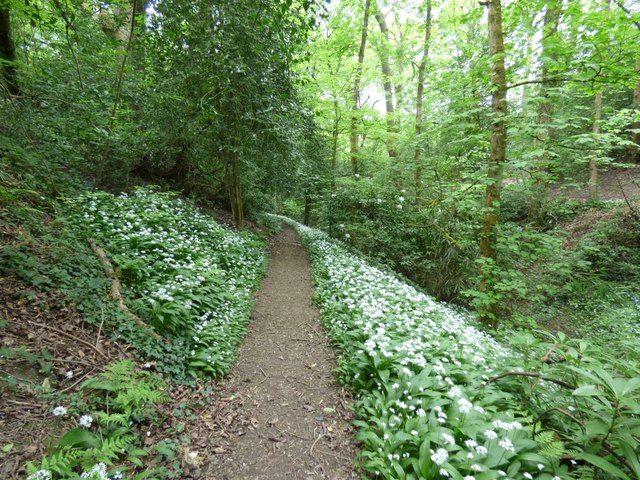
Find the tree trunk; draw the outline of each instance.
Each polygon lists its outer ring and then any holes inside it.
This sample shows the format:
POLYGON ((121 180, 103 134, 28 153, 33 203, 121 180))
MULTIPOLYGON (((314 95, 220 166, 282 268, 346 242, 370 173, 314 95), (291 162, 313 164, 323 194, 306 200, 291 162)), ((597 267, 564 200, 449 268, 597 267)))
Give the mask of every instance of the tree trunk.
MULTIPOLYGON (((107 130, 107 136, 102 157, 102 162, 98 169, 97 178, 97 182, 101 181, 104 175, 111 149, 112 135, 117 117, 118 110, 121 100, 125 75, 125 71, 134 36, 136 15, 129 16, 130 23, 129 28, 130 34, 127 42, 124 48, 122 58, 118 72, 117 77, 114 101, 110 118, 107 130)), ((127 179, 126 184, 128 184, 129 170, 126 171, 127 179)), ((136 0, 132 0, 134 1, 132 8, 135 11, 136 0)))
POLYGON ((244 229, 244 211, 240 172, 239 163, 239 158, 238 154, 235 150, 232 154, 233 170, 232 174, 233 188, 233 206, 234 204, 233 212, 237 229, 244 229))
POLYGON ((309 194, 305 192, 304 202, 305 200, 304 211, 304 216, 303 223, 308 226, 310 225, 311 211, 311 198, 309 194))
MULTIPOLYGON (((640 122, 632 122, 632 127, 635 131, 631 135, 631 140, 635 145, 629 146, 629 158, 631 162, 640 163, 640 155, 638 150, 640 149, 640 122)), ((636 111, 640 111, 640 78, 636 84, 633 94, 633 107, 636 111)), ((638 61, 637 66, 638 73, 640 74, 640 61, 638 61)))
POLYGON ((402 183, 402 169, 399 161, 397 147, 397 128, 395 116, 395 104, 392 77, 392 72, 388 54, 389 38, 388 29, 385 18, 378 6, 374 4, 376 19, 383 37, 383 45, 379 52, 383 77, 383 86, 385 97, 387 136, 387 149, 391 164, 394 180, 396 187, 400 188, 402 183))
POLYGON ((501 6, 500 0, 489 0, 486 4, 488 8, 488 27, 490 50, 492 58, 492 75, 491 79, 492 89, 491 151, 488 163, 487 183, 480 248, 480 256, 484 262, 480 274, 480 291, 490 296, 486 311, 482 312, 481 319, 486 323, 494 327, 497 325, 497 314, 498 303, 493 294, 493 282, 491 276, 491 271, 497 260, 497 229, 500 213, 500 193, 503 167, 505 158, 507 129, 505 117, 507 112, 507 104, 506 95, 507 91, 504 58, 504 51, 501 6))
POLYGON ((331 181, 332 191, 335 191, 336 185, 337 156, 338 141, 339 133, 339 121, 340 119, 338 98, 334 96, 334 122, 332 134, 332 146, 331 169, 331 181))
POLYGON ((602 99, 603 93, 600 91, 596 93, 594 101, 594 121, 592 131, 594 138, 594 151, 590 157, 589 162, 589 179, 588 184, 589 200, 596 200, 599 198, 598 185, 598 147, 601 128, 600 127, 602 111, 602 99))
MULTIPOLYGON (((552 139, 553 133, 551 126, 554 110, 552 101, 546 89, 542 92, 543 99, 538 107, 537 124, 541 127, 539 135, 534 140, 534 146, 542 149, 543 153, 535 159, 534 169, 534 197, 530 209, 530 213, 536 213, 539 209, 546 196, 548 183, 549 165, 548 143, 552 139)), ((552 0, 547 4, 543 24, 543 30, 541 60, 542 64, 541 83, 544 87, 548 86, 552 88, 557 84, 550 81, 551 71, 551 65, 557 61, 558 57, 553 48, 550 48, 550 41, 556 35, 561 16, 561 3, 556 0, 552 0)))
POLYGON ((431 0, 426 0, 426 5, 427 11, 425 25, 425 36, 423 48, 423 56, 418 69, 418 79, 416 99, 415 141, 416 142, 414 158, 415 170, 414 177, 415 195, 416 201, 419 201, 422 195, 422 172, 421 155, 422 151, 421 142, 422 129, 423 109, 424 83, 425 80, 426 66, 428 59, 430 43, 432 20, 432 4, 431 0))
POLYGON ((15 63, 17 59, 14 45, 11 33, 11 18, 9 6, 4 6, 0 8, 0 60, 2 60, 2 65, 1 69, 3 82, 8 93, 13 96, 18 96, 20 92, 19 86, 17 80, 17 72, 15 63))
POLYGON ((363 22, 361 38, 353 88, 352 99, 352 112, 350 138, 350 148, 352 172, 354 176, 358 173, 358 117, 361 78, 367 39, 371 0, 366 0, 364 10, 363 22))
MULTIPOLYGON (((599 196, 598 162, 599 153, 598 148, 600 143, 601 123, 603 96, 603 89, 596 92, 594 99, 594 120, 592 129, 594 148, 593 152, 589 159, 589 176, 588 187, 589 199, 593 201, 598 200, 599 196)), ((610 9, 610 0, 604 0, 604 9, 607 13, 610 9)), ((604 72, 602 68, 596 77, 600 78, 604 77, 604 72)), ((603 49, 607 49, 608 45, 602 45, 603 49)))

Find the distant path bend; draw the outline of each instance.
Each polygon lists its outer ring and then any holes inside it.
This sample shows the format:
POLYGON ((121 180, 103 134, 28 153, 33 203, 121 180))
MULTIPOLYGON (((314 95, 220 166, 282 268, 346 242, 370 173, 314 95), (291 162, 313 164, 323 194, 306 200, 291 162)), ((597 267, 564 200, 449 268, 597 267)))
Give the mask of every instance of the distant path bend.
POLYGON ((353 464, 355 451, 350 413, 347 409, 343 391, 333 382, 331 372, 336 366, 335 352, 330 348, 326 334, 321 325, 319 311, 312 303, 312 285, 309 259, 295 232, 287 227, 272 239, 267 275, 258 293, 249 334, 240 348, 237 362, 228 378, 222 384, 223 403, 212 414, 218 423, 228 427, 227 438, 219 438, 220 452, 209 465, 207 478, 224 480, 247 479, 322 479, 343 480, 357 477, 353 464))

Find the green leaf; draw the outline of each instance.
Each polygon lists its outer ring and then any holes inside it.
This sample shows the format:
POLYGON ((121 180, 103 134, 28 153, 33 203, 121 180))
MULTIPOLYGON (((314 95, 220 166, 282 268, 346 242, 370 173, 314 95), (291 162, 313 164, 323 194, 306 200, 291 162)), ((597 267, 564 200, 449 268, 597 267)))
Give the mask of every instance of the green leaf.
POLYGON ((82 428, 76 428, 67 432, 60 440, 57 447, 62 447, 66 446, 84 448, 99 448, 102 442, 96 434, 82 428))
POLYGON ((586 453, 582 453, 577 456, 577 458, 582 459, 602 470, 619 478, 625 480, 631 480, 621 469, 612 464, 607 460, 601 457, 592 454, 586 453))
POLYGON ((600 396, 604 393, 594 385, 585 385, 575 389, 572 393, 572 395, 577 396, 600 396))

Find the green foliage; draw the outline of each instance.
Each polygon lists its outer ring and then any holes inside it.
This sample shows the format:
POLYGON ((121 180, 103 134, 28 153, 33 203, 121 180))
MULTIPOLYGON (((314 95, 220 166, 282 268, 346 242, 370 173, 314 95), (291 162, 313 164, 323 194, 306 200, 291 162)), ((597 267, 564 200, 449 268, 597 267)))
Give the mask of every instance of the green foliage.
MULTIPOLYGON (((58 440, 52 453, 44 457, 39 466, 28 464, 29 479, 39 479, 37 471, 49 471, 53 479, 77 478, 82 470, 84 478, 104 479, 109 465, 110 473, 131 471, 144 465, 140 458, 148 455, 148 451, 143 446, 141 432, 136 426, 154 420, 155 412, 154 406, 167 400, 165 393, 166 383, 157 375, 145 370, 138 370, 133 360, 123 360, 106 366, 105 372, 84 382, 77 394, 72 414, 82 414, 78 422, 80 427, 69 430, 58 440)), ((146 471, 150 475, 160 473, 161 469, 153 468, 146 471)))
MULTIPOLYGON (((174 357, 180 355, 181 366, 196 374, 220 375, 228 372, 235 353, 235 348, 246 331, 246 324, 253 301, 252 292, 256 288, 264 270, 264 244, 249 234, 230 231, 199 212, 188 202, 177 199, 175 194, 140 188, 135 195, 114 196, 106 193, 88 194, 68 201, 68 222, 79 235, 96 240, 112 254, 127 292, 127 300, 135 312, 175 345, 174 357)), ((166 357, 164 363, 170 365, 166 357)))
POLYGON ((166 397, 161 391, 167 386, 156 376, 147 371, 134 371, 135 363, 131 360, 123 360, 107 367, 106 372, 84 382, 83 387, 104 392, 105 395, 110 396, 111 412, 123 413, 123 417, 115 418, 111 414, 104 419, 109 423, 120 424, 131 419, 138 421, 145 416, 147 406, 164 401, 166 397))
POLYGON ((613 354, 609 349, 597 346, 585 340, 572 340, 561 334, 556 337, 545 334, 548 340, 542 341, 528 333, 522 333, 513 340, 513 346, 521 352, 525 370, 534 370, 534 375, 527 377, 515 375, 498 380, 534 412, 536 419, 547 431, 542 434, 547 454, 560 455, 589 464, 593 470, 601 470, 604 478, 636 478, 640 472, 637 461, 640 445, 634 433, 638 426, 636 417, 640 411, 640 363, 623 355, 613 354), (559 381, 555 388, 548 382, 559 381))

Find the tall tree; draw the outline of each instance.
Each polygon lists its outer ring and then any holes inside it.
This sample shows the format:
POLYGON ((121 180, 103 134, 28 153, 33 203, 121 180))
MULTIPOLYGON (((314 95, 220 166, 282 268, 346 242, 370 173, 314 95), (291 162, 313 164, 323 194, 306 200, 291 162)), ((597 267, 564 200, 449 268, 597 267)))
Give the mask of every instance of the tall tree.
MULTIPOLYGON (((601 126, 601 122, 603 102, 603 94, 606 87, 596 84, 596 92, 594 98, 594 117, 592 128, 594 148, 589 160, 589 171, 588 192, 590 200, 597 200, 599 196, 598 185, 598 166, 601 126)), ((605 44, 599 44, 598 48, 601 59, 606 57, 605 51, 609 46, 605 44)), ((603 65, 596 74, 596 81, 601 81, 605 74, 603 65)), ((604 10, 607 14, 610 10, 610 0, 604 0, 604 10)))
POLYGON ((3 82, 9 94, 15 96, 19 95, 20 91, 17 79, 16 60, 16 52, 12 37, 11 24, 11 15, 10 8, 7 2, 0 3, 0 66, 2 73, 3 82))
POLYGON ((420 199, 422 190, 422 170, 421 155, 423 147, 422 141, 423 102, 426 67, 428 60, 430 47, 432 23, 432 0, 426 0, 426 9, 425 34, 422 52, 422 58, 419 65, 418 74, 416 100, 415 129, 415 141, 416 143, 414 157, 414 184, 416 201, 420 199))
POLYGON ((352 95, 352 110, 350 136, 350 150, 352 173, 355 176, 358 172, 358 147, 359 139, 358 130, 360 87, 365 53, 368 33, 368 27, 371 5, 371 0, 365 0, 361 36, 358 57, 354 79, 352 95))
POLYGON ((560 22, 562 5, 558 0, 551 0, 547 3, 543 22, 541 43, 542 47, 540 58, 542 66, 540 80, 542 91, 542 98, 538 106, 537 116, 538 132, 534 140, 534 145, 542 152, 535 158, 534 173, 534 191, 532 204, 530 208, 532 212, 537 211, 546 195, 548 180, 550 155, 549 150, 549 143, 553 137, 552 123, 554 107, 552 97, 548 91, 556 86, 557 82, 553 80, 558 59, 557 38, 558 27, 560 22))
POLYGON ((380 29, 382 36, 381 46, 379 50, 379 54, 382 71, 382 81, 385 99, 387 138, 387 150, 391 164, 394 182, 398 188, 402 183, 402 169, 399 163, 399 158, 397 144, 397 123, 395 117, 395 98, 393 86, 393 76, 389 56, 389 31, 384 14, 374 1, 375 17, 380 29))
MULTIPOLYGON (((640 163, 640 156, 639 152, 640 148, 640 121, 635 121, 632 125, 631 141, 635 144, 629 147, 629 155, 631 162, 640 163)), ((636 112, 640 111, 640 59, 637 63, 637 71, 638 77, 633 93, 633 108, 636 112)))
MULTIPOLYGON (((500 200, 503 169, 505 158, 507 134, 506 124, 507 102, 506 95, 507 91, 501 4, 501 0, 490 0, 485 3, 488 9, 488 26, 489 48, 491 59, 491 89, 492 93, 491 144, 491 150, 488 162, 487 181, 480 247, 480 255, 483 261, 479 287, 480 291, 489 295, 493 289, 491 274, 497 260, 497 230, 500 214, 500 200)), ((490 300, 486 310, 481 317, 483 321, 495 327, 497 323, 496 310, 497 304, 494 300, 490 300)))

